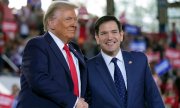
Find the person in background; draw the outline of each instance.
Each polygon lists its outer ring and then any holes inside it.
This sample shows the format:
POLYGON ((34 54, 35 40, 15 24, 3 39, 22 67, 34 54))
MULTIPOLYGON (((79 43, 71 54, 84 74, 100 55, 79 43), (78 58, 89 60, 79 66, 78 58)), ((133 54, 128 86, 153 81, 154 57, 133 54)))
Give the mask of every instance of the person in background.
POLYGON ((123 40, 123 33, 121 25, 119 21, 113 16, 103 16, 96 21, 95 26, 95 38, 97 43, 100 47, 101 50, 99 54, 92 58, 87 61, 88 74, 89 96, 89 104, 90 108, 165 108, 161 97, 157 87, 153 78, 148 64, 147 58, 144 53, 131 51, 132 52, 122 51, 120 45, 123 40))
POLYGON ((11 90, 12 88, 12 94, 14 97, 14 98, 11 108, 16 108, 17 106, 17 99, 19 92, 20 89, 19 88, 17 84, 13 84, 11 90))
POLYGON ((175 48, 176 48, 177 44, 180 43, 180 36, 179 32, 176 27, 176 23, 174 22, 170 25, 172 25, 172 30, 170 32, 170 47, 175 48))
POLYGON ((44 25, 44 29, 46 32, 43 36, 39 36, 32 39, 28 42, 24 50, 22 63, 21 70, 21 90, 18 97, 18 103, 17 108, 87 108, 88 106, 83 97, 84 97, 86 89, 87 79, 86 65, 85 64, 84 57, 81 52, 77 45, 71 41, 74 37, 76 29, 77 21, 77 16, 75 12, 76 6, 68 2, 62 1, 53 1, 50 5, 46 13, 45 13, 43 21, 44 25))

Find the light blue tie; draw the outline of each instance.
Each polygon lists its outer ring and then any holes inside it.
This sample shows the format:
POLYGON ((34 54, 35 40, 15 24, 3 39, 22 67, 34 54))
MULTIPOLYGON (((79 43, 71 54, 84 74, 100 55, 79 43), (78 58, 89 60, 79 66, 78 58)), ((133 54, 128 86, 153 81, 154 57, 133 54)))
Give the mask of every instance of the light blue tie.
POLYGON ((116 58, 114 58, 110 61, 114 63, 114 68, 115 66, 114 73, 114 82, 118 92, 120 96, 120 100, 125 108, 127 107, 127 91, 125 85, 124 78, 123 80, 122 72, 120 70, 119 66, 117 64, 117 60, 119 59, 116 58))

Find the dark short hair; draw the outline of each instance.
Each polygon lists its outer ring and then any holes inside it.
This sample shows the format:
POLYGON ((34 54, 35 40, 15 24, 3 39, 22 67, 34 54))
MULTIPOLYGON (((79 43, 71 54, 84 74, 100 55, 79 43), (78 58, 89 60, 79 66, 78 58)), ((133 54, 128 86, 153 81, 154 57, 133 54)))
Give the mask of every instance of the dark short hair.
POLYGON ((116 23, 118 27, 119 31, 122 31, 122 26, 118 19, 114 16, 103 16, 99 18, 96 22, 94 27, 95 29, 95 33, 98 34, 100 25, 104 23, 109 21, 113 21, 116 22, 116 23))

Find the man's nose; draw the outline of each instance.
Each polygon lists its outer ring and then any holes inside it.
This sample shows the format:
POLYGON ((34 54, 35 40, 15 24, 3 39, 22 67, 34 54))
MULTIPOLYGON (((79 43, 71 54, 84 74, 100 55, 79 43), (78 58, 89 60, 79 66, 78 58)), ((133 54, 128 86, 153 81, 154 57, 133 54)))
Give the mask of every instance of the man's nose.
POLYGON ((72 26, 77 27, 78 22, 77 19, 73 19, 72 22, 72 26))
POLYGON ((108 39, 112 39, 113 35, 113 34, 109 32, 108 35, 108 39))

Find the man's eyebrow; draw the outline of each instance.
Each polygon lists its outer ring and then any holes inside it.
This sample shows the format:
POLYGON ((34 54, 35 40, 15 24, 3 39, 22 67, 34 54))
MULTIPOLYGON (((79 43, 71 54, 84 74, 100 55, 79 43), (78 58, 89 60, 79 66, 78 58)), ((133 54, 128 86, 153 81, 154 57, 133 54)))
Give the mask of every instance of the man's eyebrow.
POLYGON ((113 31, 118 31, 118 29, 113 29, 115 30, 110 30, 113 31))
POLYGON ((109 31, 102 31, 99 33, 107 33, 109 31))

